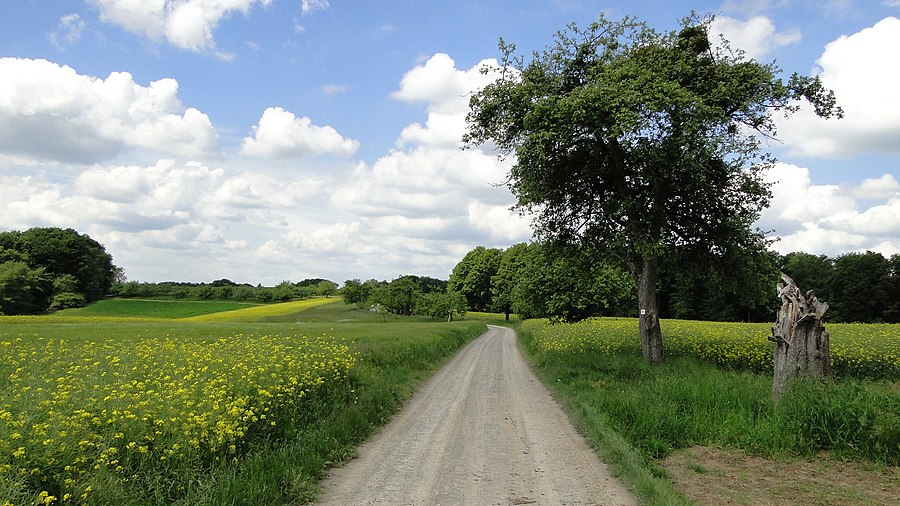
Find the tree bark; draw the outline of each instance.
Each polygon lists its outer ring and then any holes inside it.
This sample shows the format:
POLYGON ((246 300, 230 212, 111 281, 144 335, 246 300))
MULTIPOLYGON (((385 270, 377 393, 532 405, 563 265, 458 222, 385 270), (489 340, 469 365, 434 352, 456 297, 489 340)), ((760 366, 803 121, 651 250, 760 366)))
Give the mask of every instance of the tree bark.
POLYGON ((832 374, 830 356, 829 334, 825 329, 822 319, 829 305, 818 300, 812 290, 803 294, 791 278, 782 273, 782 281, 778 285, 778 293, 782 303, 776 322, 772 329, 772 335, 769 339, 774 342, 774 374, 772 390, 776 400, 794 377, 809 376, 821 379, 830 378, 832 374))
POLYGON ((654 252, 643 257, 640 269, 637 275, 639 313, 639 330, 643 357, 648 362, 654 364, 661 364, 664 360, 664 351, 658 315, 657 289, 658 273, 658 254, 654 252))

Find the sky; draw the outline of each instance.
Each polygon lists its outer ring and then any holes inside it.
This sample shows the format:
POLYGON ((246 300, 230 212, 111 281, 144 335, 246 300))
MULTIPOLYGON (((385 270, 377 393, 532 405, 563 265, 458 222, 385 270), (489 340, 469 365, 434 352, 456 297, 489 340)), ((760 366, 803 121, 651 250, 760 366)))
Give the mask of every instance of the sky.
POLYGON ((451 2, 407 0, 0 0, 0 231, 45 227, 74 228, 102 243, 129 280, 206 282, 222 278, 266 285, 309 278, 390 280, 405 273, 446 279, 457 262, 476 245, 503 248, 532 239, 529 219, 509 210, 516 200, 503 184, 510 165, 485 148, 460 149, 469 95, 489 82, 479 68, 497 64, 499 37, 527 53, 547 47, 555 32, 573 21, 583 27, 603 14, 611 20, 634 15, 660 31, 673 30, 690 11, 717 16, 712 28, 756 60, 775 63, 785 72, 820 76, 846 114, 842 120, 817 118, 808 107, 787 119, 778 118, 778 140, 765 145, 779 161, 766 177, 772 182, 773 200, 756 225, 778 241, 771 247, 782 253, 801 251, 832 256, 869 249, 890 256, 900 249, 900 0, 598 0, 459 0, 451 2))

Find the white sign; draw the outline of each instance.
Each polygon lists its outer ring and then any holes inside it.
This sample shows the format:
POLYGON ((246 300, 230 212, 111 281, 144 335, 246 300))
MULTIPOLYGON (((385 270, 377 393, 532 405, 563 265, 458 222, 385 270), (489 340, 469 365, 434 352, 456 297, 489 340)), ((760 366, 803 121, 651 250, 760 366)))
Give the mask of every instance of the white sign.
POLYGON ((646 314, 646 310, 641 308, 640 313, 642 316, 646 314))

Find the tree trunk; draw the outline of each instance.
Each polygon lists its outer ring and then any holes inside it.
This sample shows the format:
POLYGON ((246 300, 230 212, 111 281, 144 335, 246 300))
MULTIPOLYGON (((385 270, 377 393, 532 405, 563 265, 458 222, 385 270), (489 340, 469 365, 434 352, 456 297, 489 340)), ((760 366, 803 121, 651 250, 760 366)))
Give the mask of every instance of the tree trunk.
POLYGON ((778 283, 778 293, 782 303, 770 338, 774 343, 774 366, 773 395, 777 399, 791 380, 799 376, 810 376, 822 379, 831 377, 829 334, 825 329, 822 319, 828 308, 828 304, 817 299, 811 289, 804 296, 792 279, 786 275, 782 274, 783 283, 778 283))
POLYGON ((664 352, 660 326, 658 316, 657 289, 658 271, 658 255, 653 252, 642 258, 641 268, 637 276, 639 312, 639 330, 643 357, 648 362, 654 364, 661 364, 664 360, 664 352))

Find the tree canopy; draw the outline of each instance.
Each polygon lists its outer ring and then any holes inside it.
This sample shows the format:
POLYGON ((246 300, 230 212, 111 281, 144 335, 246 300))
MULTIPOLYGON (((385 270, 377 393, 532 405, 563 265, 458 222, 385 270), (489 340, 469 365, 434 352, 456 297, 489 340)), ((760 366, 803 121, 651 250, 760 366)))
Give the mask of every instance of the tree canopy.
POLYGON ((107 294, 121 271, 112 263, 112 258, 102 245, 93 239, 72 229, 48 228, 33 228, 23 232, 13 231, 0 233, 0 312, 11 314, 35 313, 44 311, 51 307, 58 309, 81 305, 98 299, 107 294))
POLYGON ((502 155, 515 157, 507 182, 521 210, 531 213, 539 238, 592 247, 612 257, 631 272, 638 289, 642 349, 647 360, 658 364, 664 358, 656 293, 660 255, 674 249, 691 252, 683 258, 719 257, 734 248, 753 248, 762 241, 762 234, 750 228, 771 197, 762 175, 773 159, 761 151, 759 138, 776 136, 772 113, 796 111, 799 98, 810 101, 821 116, 841 115, 833 94, 823 88, 819 79, 794 74, 785 82, 774 64, 762 64, 708 40, 709 19, 687 18, 680 31, 661 33, 630 17, 616 23, 602 17, 584 30, 572 25, 557 34, 555 43, 527 60, 515 54, 515 46, 500 40, 501 68, 483 70, 495 73, 496 80, 471 97, 466 146, 492 142, 502 155))

